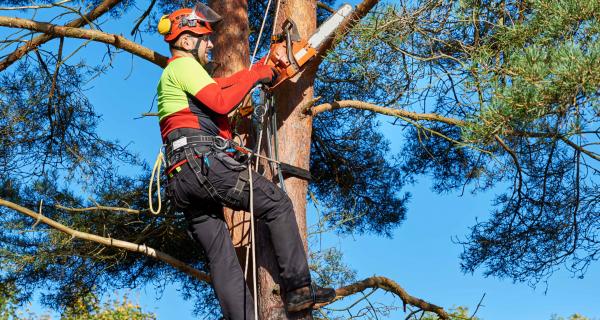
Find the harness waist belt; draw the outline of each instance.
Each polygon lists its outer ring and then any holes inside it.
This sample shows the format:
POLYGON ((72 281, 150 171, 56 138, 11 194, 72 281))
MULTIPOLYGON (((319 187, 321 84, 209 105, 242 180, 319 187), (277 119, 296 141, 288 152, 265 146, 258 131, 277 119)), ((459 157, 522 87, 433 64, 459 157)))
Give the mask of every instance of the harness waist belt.
POLYGON ((231 144, 230 140, 217 136, 210 136, 194 135, 192 136, 183 136, 166 145, 167 167, 171 169, 177 165, 181 165, 186 160, 183 152, 186 147, 191 147, 202 153, 208 152, 213 148, 219 150, 224 150, 230 146, 231 144))

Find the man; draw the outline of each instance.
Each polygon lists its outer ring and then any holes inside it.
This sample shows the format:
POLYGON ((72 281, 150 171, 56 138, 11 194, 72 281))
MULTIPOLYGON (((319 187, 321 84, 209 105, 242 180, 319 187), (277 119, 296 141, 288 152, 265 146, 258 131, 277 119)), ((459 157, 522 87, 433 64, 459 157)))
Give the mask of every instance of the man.
MULTIPOLYGON (((249 211, 249 188, 247 167, 233 159, 225 150, 230 144, 231 132, 227 115, 239 104, 247 93, 258 83, 268 84, 276 78, 273 69, 261 63, 254 65, 251 70, 243 70, 227 78, 211 78, 204 68, 209 58, 208 54, 212 46, 209 36, 212 31, 211 23, 219 22, 220 16, 208 7, 200 3, 193 9, 181 9, 161 18, 158 29, 169 44, 172 57, 163 72, 158 85, 158 109, 162 139, 166 146, 169 182, 167 189, 168 196, 178 211, 183 211, 188 222, 188 234, 204 248, 209 262, 212 283, 221 306, 225 319, 254 319, 253 301, 248 289, 223 218, 223 206, 249 211)), ((289 197, 273 183, 257 173, 253 173, 253 201, 255 216, 264 220, 271 236, 285 292, 286 308, 290 313, 309 308, 316 303, 331 301, 335 296, 335 290, 312 285, 306 257, 289 197)))

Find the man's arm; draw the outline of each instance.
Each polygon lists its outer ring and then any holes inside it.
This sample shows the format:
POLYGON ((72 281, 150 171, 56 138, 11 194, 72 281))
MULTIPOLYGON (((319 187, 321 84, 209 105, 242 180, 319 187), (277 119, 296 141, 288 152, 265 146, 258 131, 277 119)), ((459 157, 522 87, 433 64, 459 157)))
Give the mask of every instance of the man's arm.
POLYGON ((174 70, 179 82, 184 90, 195 97, 199 101, 216 113, 225 115, 232 111, 242 100, 254 85, 260 82, 270 82, 274 76, 273 72, 270 67, 263 65, 257 65, 250 70, 243 70, 235 74, 235 79, 226 78, 220 83, 210 77, 204 68, 199 64, 189 60, 187 61, 180 61, 178 70, 174 70))
MULTIPOLYGON (((226 77, 217 77, 213 78, 222 89, 224 89, 233 85, 240 81, 243 77, 243 73, 249 70, 245 69, 240 71, 239 71, 230 76, 226 77)), ((260 68, 260 66, 265 64, 266 58, 267 57, 264 57, 261 59, 253 65, 251 69, 260 68)), ((288 58, 283 57, 286 59, 288 58)))

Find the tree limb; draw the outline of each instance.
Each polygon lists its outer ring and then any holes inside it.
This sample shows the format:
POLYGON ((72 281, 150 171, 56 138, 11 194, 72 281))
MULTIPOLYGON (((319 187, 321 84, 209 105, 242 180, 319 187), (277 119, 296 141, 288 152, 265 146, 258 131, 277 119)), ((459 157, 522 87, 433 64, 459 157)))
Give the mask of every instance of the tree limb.
MULTIPOLYGON (((44 34, 34 38, 15 50, 0 62, 0 71, 4 70, 26 54, 31 51, 34 50, 41 45, 55 38, 57 35, 49 34, 44 34)), ((83 26, 96 19, 120 3, 123 0, 105 0, 99 5, 83 17, 71 21, 64 26, 76 28, 83 26)))
POLYGON ((318 1, 317 4, 318 7, 323 9, 331 13, 332 14, 336 12, 333 8, 326 4, 320 1, 318 1))
MULTIPOLYGON (((42 32, 51 37, 67 37, 85 39, 106 43, 136 55, 157 65, 164 68, 167 62, 167 58, 156 52, 118 35, 110 34, 95 30, 84 29, 73 27, 60 26, 48 23, 18 18, 0 16, 0 26, 32 30, 42 32)), ((0 62, 0 72, 2 69, 2 62, 0 62)))
POLYGON ((416 121, 431 121, 440 122, 461 127, 466 125, 465 121, 453 118, 446 117, 432 113, 418 113, 404 110, 378 106, 376 105, 361 101, 351 100, 343 100, 341 101, 337 101, 330 103, 321 104, 311 108, 309 106, 303 111, 313 116, 326 111, 343 108, 351 108, 371 111, 390 116, 401 118, 407 118, 416 121))
POLYGON ((134 214, 139 214, 143 212, 147 211, 147 209, 143 210, 139 210, 135 209, 120 207, 114 207, 98 205, 97 206, 80 208, 73 208, 67 207, 57 204, 54 206, 58 209, 70 212, 77 212, 100 211, 109 211, 122 212, 134 214))
MULTIPOLYGON (((439 318, 444 319, 449 319, 449 316, 443 308, 423 300, 410 295, 399 285, 394 281, 388 278, 379 276, 374 276, 350 285, 336 289, 336 297, 334 301, 340 300, 345 297, 365 290, 369 288, 378 288, 392 293, 398 296, 402 300, 405 305, 411 305, 419 308, 422 310, 432 312, 438 315, 439 318)), ((322 307, 328 304, 320 304, 315 307, 322 307)))
MULTIPOLYGON (((443 116, 433 113, 418 113, 400 109, 396 109, 388 107, 383 107, 362 101, 352 100, 346 100, 336 101, 329 103, 325 103, 312 107, 312 105, 319 97, 304 106, 303 113, 313 116, 326 111, 344 108, 349 108, 372 111, 381 114, 399 118, 409 119, 415 121, 431 121, 444 123, 456 126, 463 127, 468 123, 463 120, 443 116)), ((561 134, 542 132, 534 132, 509 129, 503 131, 503 135, 510 135, 535 138, 558 138, 572 148, 581 152, 595 160, 600 161, 600 155, 580 146, 568 139, 565 135, 561 134)), ((499 142, 502 147, 506 150, 506 146, 496 139, 497 134, 494 138, 499 142)), ((516 159, 514 154, 509 152, 512 158, 516 159)))
POLYGON ((143 244, 137 244, 121 240, 103 237, 96 235, 75 230, 49 218, 42 215, 41 211, 38 213, 9 201, 0 198, 0 205, 9 208, 32 218, 47 225, 74 238, 91 241, 111 247, 123 249, 128 251, 142 254, 162 261, 198 280, 211 283, 210 276, 203 272, 194 268, 166 253, 154 249, 143 244))

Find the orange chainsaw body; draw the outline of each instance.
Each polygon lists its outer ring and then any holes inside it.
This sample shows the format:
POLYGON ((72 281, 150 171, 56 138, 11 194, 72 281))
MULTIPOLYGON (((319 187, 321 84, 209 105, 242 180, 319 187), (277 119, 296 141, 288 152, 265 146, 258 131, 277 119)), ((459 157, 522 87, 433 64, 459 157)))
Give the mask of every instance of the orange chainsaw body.
POLYGON ((310 59, 316 56, 317 52, 314 48, 310 47, 305 39, 301 39, 300 41, 293 41, 292 44, 291 52, 296 62, 297 66, 296 66, 289 60, 288 56, 282 57, 277 56, 275 53, 283 49, 286 50, 290 50, 286 46, 286 42, 280 42, 274 43, 271 47, 271 52, 266 62, 266 64, 273 66, 277 71, 277 76, 273 85, 269 88, 272 90, 284 81, 296 75, 310 59))
MULTIPOLYGON (((316 32, 308 39, 301 38, 295 24, 291 19, 287 19, 282 25, 282 33, 272 37, 269 54, 264 63, 274 68, 276 72, 276 77, 271 86, 264 88, 267 92, 271 92, 284 81, 293 77, 299 73, 311 59, 317 55, 318 49, 326 38, 331 36, 343 21, 349 16, 354 9, 348 4, 344 4, 318 28, 316 32)), ((246 99, 238 112, 243 116, 252 113, 253 109, 251 99, 246 99)))

